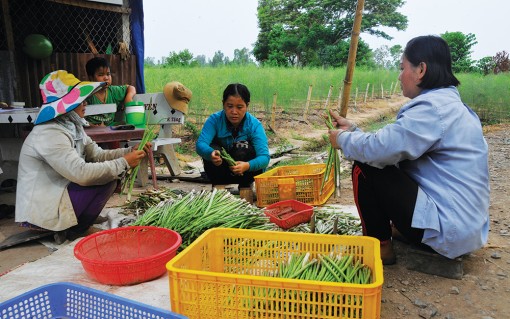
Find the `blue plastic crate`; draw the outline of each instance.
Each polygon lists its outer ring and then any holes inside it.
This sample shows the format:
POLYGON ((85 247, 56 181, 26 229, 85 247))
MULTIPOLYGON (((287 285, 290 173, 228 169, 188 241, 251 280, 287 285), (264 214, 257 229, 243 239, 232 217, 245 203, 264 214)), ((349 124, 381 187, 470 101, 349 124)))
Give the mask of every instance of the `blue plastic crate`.
POLYGON ((100 319, 104 318, 113 319, 125 319, 129 318, 144 319, 186 319, 187 317, 118 296, 72 283, 64 282, 45 285, 30 291, 4 302, 0 303, 0 319, 57 318, 85 319, 90 318, 100 319))

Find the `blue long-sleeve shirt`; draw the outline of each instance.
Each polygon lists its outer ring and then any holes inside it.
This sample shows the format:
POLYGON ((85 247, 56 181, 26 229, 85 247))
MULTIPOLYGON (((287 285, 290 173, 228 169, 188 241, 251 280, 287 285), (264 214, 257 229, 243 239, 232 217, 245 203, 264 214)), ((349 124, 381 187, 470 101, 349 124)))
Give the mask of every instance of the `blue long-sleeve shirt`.
POLYGON ((221 110, 211 115, 204 124, 200 135, 196 143, 196 150, 199 155, 206 160, 211 160, 211 155, 214 150, 210 145, 215 138, 227 150, 237 141, 248 141, 254 148, 256 153, 256 157, 248 162, 250 166, 249 171, 252 172, 260 170, 265 170, 269 163, 270 158, 267 137, 260 121, 248 112, 245 114, 245 118, 242 127, 235 138, 227 127, 227 121, 225 113, 221 110))
POLYGON ((360 130, 339 134, 337 141, 347 159, 359 161, 380 168, 389 165, 396 165, 415 181, 419 187, 412 223, 412 227, 424 229, 424 236, 422 241, 444 256, 454 258, 480 248, 487 242, 489 227, 489 207, 490 193, 488 163, 488 146, 484 138, 479 118, 471 109, 462 103, 458 90, 454 87, 424 91, 401 108, 394 123, 386 126, 374 133, 365 133, 360 130))

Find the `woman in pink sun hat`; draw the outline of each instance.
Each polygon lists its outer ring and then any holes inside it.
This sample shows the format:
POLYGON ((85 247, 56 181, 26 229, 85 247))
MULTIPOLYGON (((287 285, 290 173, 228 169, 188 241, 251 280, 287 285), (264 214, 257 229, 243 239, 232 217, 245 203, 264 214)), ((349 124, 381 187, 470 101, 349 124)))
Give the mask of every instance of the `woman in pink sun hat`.
MULTIPOLYGON (((62 69, 50 73, 42 79, 40 86, 43 104, 35 122, 35 126, 24 142, 20 153, 16 197, 15 220, 23 226, 56 232, 55 238, 57 242, 63 242, 66 238, 73 239, 85 233, 99 215, 116 188, 118 182, 130 168, 137 166, 145 155, 145 151, 138 151, 137 146, 104 151, 87 135, 83 127, 86 103, 85 99, 104 86, 105 82, 81 82, 73 75, 62 69)), ((152 146, 148 142, 146 149, 152 146)))

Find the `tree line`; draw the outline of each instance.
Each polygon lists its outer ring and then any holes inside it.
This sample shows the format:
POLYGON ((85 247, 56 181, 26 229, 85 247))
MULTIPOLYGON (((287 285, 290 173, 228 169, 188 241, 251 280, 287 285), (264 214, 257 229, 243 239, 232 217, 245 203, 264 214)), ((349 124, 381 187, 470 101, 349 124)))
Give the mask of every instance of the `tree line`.
MULTIPOLYGON (((259 0, 257 11, 259 31, 256 43, 251 51, 247 48, 236 49, 232 60, 221 51, 216 51, 212 59, 208 60, 202 55, 194 56, 188 49, 178 52, 172 52, 167 56, 156 62, 154 58, 149 57, 145 59, 146 65, 175 66, 213 66, 257 64, 263 66, 294 67, 344 67, 347 62, 352 28, 357 2, 344 0, 259 0)), ((448 42, 451 50, 454 72, 479 72, 484 74, 506 72, 510 70, 509 54, 505 51, 477 60, 471 59, 472 47, 477 44, 476 36, 470 33, 454 32, 446 32, 440 35, 448 42)), ((390 36, 379 28, 388 27, 401 31, 407 28, 408 21, 407 17, 396 11, 404 4, 405 0, 373 0, 365 2, 360 32, 392 40, 390 36)), ((403 48, 399 45, 389 47, 385 46, 372 50, 367 43, 359 38, 356 61, 356 65, 372 68, 398 68, 403 48)))

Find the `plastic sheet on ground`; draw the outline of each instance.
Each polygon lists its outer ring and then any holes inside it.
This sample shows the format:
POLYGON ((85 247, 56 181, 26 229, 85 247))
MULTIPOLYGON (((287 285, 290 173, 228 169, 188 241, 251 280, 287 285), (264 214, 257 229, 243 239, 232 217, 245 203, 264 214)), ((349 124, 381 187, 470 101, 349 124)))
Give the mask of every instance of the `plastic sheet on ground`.
POLYGON ((169 285, 168 277, 166 273, 162 276, 154 280, 130 286, 119 286, 103 285, 88 277, 83 268, 80 261, 74 257, 74 247, 80 239, 78 239, 62 247, 50 255, 33 262, 25 264, 11 271, 0 277, 0 302, 6 301, 43 285, 59 282, 70 282, 116 295, 166 310, 171 310, 170 304, 169 285))
MULTIPOLYGON (((30 262, 12 270, 0 277, 0 303, 46 284, 61 282, 70 282, 106 292, 166 310, 171 310, 169 281, 166 273, 157 279, 143 283, 129 286, 120 286, 104 285, 88 277, 80 262, 74 255, 74 247, 81 238, 74 241, 55 246, 50 240, 44 244, 56 251, 50 255, 35 261, 30 262)), ((119 208, 109 208, 102 212, 101 216, 108 217, 108 221, 100 228, 109 229, 118 227, 121 220, 129 216, 122 214, 119 208)), ((356 206, 334 204, 326 206, 338 209, 357 217, 356 206)))

